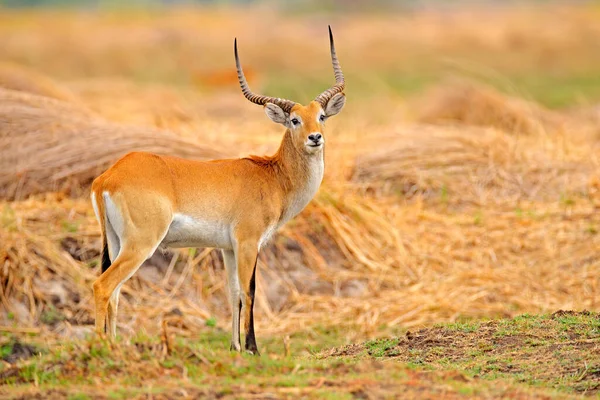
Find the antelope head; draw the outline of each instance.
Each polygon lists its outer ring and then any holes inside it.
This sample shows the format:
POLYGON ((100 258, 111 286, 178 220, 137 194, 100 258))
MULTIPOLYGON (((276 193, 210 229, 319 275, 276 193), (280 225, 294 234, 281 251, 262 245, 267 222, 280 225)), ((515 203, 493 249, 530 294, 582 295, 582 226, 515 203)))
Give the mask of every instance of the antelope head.
POLYGON ((331 29, 329 26, 330 49, 332 62, 336 83, 319 95, 315 99, 305 106, 290 100, 255 94, 250 89, 244 75, 238 55, 237 46, 237 38, 234 42, 234 49, 238 78, 244 96, 253 103, 263 105, 266 115, 274 122, 284 125, 292 135, 295 148, 310 155, 322 151, 325 142, 324 133, 325 121, 330 117, 339 113, 345 104, 345 96, 343 92, 345 86, 345 82, 341 67, 337 58, 331 29))

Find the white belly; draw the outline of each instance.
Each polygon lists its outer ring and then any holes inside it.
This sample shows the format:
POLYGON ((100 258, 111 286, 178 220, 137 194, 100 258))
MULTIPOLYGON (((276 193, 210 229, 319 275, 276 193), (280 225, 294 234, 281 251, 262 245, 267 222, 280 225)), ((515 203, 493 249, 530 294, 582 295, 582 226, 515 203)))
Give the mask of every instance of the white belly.
POLYGON ((209 247, 225 249, 232 249, 231 230, 230 225, 215 221, 197 219, 183 214, 175 214, 166 235, 161 243, 161 247, 183 248, 188 247, 209 247))

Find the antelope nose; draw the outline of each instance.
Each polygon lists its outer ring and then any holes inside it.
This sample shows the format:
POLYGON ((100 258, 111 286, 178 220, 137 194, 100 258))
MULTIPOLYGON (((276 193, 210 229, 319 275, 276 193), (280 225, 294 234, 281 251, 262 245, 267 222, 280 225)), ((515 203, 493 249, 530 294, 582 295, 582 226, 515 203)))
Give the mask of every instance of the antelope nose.
POLYGON ((317 134, 310 134, 308 137, 308 139, 312 141, 317 142, 322 138, 322 135, 319 133, 315 133, 317 134))

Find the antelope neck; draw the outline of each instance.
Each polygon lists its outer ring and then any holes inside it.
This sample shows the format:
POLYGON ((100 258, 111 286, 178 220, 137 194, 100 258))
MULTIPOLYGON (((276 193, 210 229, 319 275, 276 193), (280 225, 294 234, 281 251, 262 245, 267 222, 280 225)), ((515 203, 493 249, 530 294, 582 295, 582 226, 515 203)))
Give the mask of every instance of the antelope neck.
POLYGON ((313 154, 308 154, 298 149, 294 146, 292 134, 288 128, 285 133, 284 137, 278 150, 273 159, 277 178, 286 195, 285 198, 288 199, 283 206, 281 224, 298 214, 310 201, 316 193, 322 181, 324 170, 324 163, 323 150, 313 154))

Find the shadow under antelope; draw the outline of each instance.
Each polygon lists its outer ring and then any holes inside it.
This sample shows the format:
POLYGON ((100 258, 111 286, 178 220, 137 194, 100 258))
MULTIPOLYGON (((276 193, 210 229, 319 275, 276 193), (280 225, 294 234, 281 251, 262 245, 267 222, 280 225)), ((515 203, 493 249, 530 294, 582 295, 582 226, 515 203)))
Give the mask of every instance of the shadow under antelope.
POLYGON ((331 57, 336 83, 305 106, 289 100, 255 94, 249 88, 239 60, 236 39, 233 44, 238 78, 243 95, 251 102, 263 106, 268 118, 286 128, 279 148, 274 155, 205 161, 197 161, 143 152, 128 153, 93 182, 91 200, 102 231, 102 274, 93 285, 96 317, 95 324, 96 332, 102 336, 106 330, 111 339, 116 335, 116 322, 120 288, 159 247, 212 247, 221 249, 227 273, 232 314, 232 329, 231 350, 241 351, 240 320, 243 311, 245 334, 245 350, 258 355, 254 331, 253 312, 257 258, 261 249, 281 226, 299 213, 315 195, 322 181, 324 170, 325 123, 328 118, 339 113, 345 104, 345 81, 335 50, 333 36, 329 27, 331 57))

